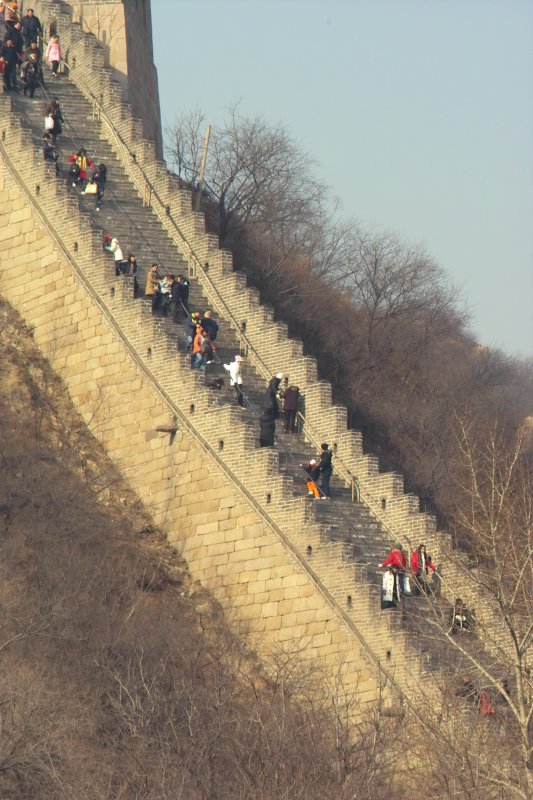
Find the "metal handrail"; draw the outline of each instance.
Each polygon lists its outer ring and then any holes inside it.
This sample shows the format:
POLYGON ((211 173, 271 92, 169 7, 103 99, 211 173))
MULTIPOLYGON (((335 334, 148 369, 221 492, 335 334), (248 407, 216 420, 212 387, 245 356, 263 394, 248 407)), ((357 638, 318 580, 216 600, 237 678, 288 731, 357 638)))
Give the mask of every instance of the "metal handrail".
MULTIPOLYGON (((85 95, 98 109, 100 117, 105 123, 122 149, 128 154, 130 161, 130 169, 133 164, 141 174, 145 185, 149 187, 151 195, 155 197, 188 249, 190 256, 194 261, 196 269, 200 271, 203 281, 207 281, 216 298, 215 307, 218 305, 224 308, 223 316, 228 317, 233 323, 241 340, 245 342, 248 354, 252 354, 252 361, 259 367, 259 371, 263 378, 268 380, 272 375, 262 358, 246 335, 214 285, 208 273, 203 267, 200 259, 158 193, 150 179, 146 174, 127 144, 105 110, 102 104, 80 77, 76 74, 75 81, 85 95)), ((412 544, 408 536, 390 521, 384 518, 375 502, 367 494, 362 492, 357 478, 344 463, 340 457, 335 456, 336 472, 345 482, 350 487, 353 481, 357 482, 359 498, 372 512, 387 533, 391 533, 391 538, 404 538, 411 548, 412 544)), ((298 411, 298 416, 303 422, 306 434, 315 446, 319 446, 318 435, 312 425, 302 413, 298 411)), ((140 186, 130 173, 133 181, 138 191, 143 195, 144 187, 140 186)), ((74 79, 74 70, 71 71, 74 79)))
MULTIPOLYGON (((231 320, 242 342, 246 343, 247 355, 253 354, 251 359, 264 379, 268 380, 272 377, 271 372, 244 332, 224 300, 220 295, 210 276, 204 268, 200 259, 150 179, 109 116, 102 103, 66 59, 65 64, 76 84, 98 112, 98 117, 109 129, 118 145, 129 157, 126 161, 129 166, 128 172, 139 193, 144 197, 148 186, 150 196, 155 198, 164 212, 164 216, 169 219, 180 238, 184 242, 195 267, 201 273, 204 290, 206 281, 214 294, 206 293, 215 308, 224 308, 223 315, 231 320), (142 177, 141 184, 136 180, 131 171, 134 165, 142 177)), ((355 483, 357 494, 360 502, 368 508, 379 523, 391 544, 398 539, 405 541, 411 550, 416 549, 410 537, 394 523, 383 516, 377 503, 366 492, 362 492, 360 484, 357 478, 346 465, 341 458, 335 455, 335 470, 349 488, 355 483)), ((319 435, 312 425, 302 413, 297 412, 304 425, 304 433, 316 447, 320 446, 319 435)), ((456 591, 440 576, 443 585, 454 595, 456 591)))
POLYGON ((136 365, 149 380, 156 391, 188 432, 208 455, 213 459, 249 502, 256 512, 278 536, 323 595, 327 603, 341 618, 356 638, 364 651, 377 669, 387 680, 410 709, 418 716, 417 706, 410 701, 409 697, 397 683, 393 674, 386 668, 355 625, 317 574, 275 521, 234 473, 218 455, 215 450, 190 422, 186 415, 172 399, 126 336, 114 316, 99 296, 63 242, 60 235, 51 221, 40 207, 24 179, 14 164, 6 149, 4 142, 0 140, 0 153, 27 198, 29 204, 37 214, 55 241, 59 249, 98 308, 130 354, 136 365))
MULTIPOLYGON (((132 223, 128 214, 120 203, 116 198, 113 192, 109 190, 111 196, 114 204, 121 213, 123 213, 130 223, 131 227, 135 229, 138 234, 144 241, 148 251, 152 253, 152 257, 158 260, 148 244, 142 232, 136 223, 132 223)), ((278 449, 285 455, 288 464, 289 459, 296 465, 300 465, 291 449, 282 444, 278 440, 277 445, 278 449)), ((67 117, 65 124, 72 132, 72 137, 76 145, 80 145, 79 133, 67 117)), ((256 413, 260 413, 258 409, 252 402, 247 394, 243 391, 243 397, 250 409, 256 413)), ((353 524, 339 508, 337 512, 341 516, 347 528, 353 530, 353 524)), ((51 96, 45 87, 44 83, 40 82, 41 89, 44 95, 50 100, 51 96)), ((213 353, 215 363, 222 364, 222 363, 215 349, 213 353)), ((181 307, 185 312, 187 310, 180 300, 181 307)), ((320 487, 318 487, 321 496, 325 496, 320 487)), ((298 411, 300 418, 305 419, 302 414, 298 411)))

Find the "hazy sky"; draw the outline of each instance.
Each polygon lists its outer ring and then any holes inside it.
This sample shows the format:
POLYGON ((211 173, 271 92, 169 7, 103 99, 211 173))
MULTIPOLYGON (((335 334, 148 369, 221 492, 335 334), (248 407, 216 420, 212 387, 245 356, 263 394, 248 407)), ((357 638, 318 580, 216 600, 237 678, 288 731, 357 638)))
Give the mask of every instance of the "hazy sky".
POLYGON ((152 0, 152 14, 163 118, 168 123, 183 111, 199 107, 213 125, 221 122, 230 103, 240 98, 242 114, 262 116, 272 124, 282 123, 318 163, 318 172, 341 201, 343 215, 377 227, 394 230, 412 242, 422 242, 462 289, 472 315, 472 329, 482 342, 521 355, 533 355, 533 0, 288 0, 152 0))

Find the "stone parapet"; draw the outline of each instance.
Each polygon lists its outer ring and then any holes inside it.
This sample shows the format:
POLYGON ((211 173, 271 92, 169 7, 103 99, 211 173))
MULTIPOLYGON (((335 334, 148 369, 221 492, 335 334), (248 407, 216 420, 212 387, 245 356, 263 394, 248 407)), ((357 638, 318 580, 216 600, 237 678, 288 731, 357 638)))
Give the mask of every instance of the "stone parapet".
POLYGON ((132 303, 131 289, 109 274, 109 263, 101 248, 101 233, 93 229, 56 179, 53 165, 44 161, 5 95, 0 100, 0 153, 2 157, 0 213, 5 224, 0 230, 0 290, 34 329, 36 341, 66 384, 76 407, 169 538, 187 558, 191 571, 262 638, 257 640, 260 652, 300 640, 302 660, 315 660, 332 671, 340 670, 349 691, 357 691, 363 674, 366 699, 388 696, 396 688, 409 693, 411 680, 420 681, 422 665, 403 634, 391 631, 389 616, 374 615, 370 626, 366 617, 375 603, 371 586, 363 580, 354 581, 356 565, 343 563, 344 545, 323 545, 326 534, 314 519, 314 509, 302 497, 294 497, 289 477, 280 473, 277 453, 255 449, 255 436, 234 406, 214 407, 212 396, 194 373, 159 345, 158 324, 140 303, 132 303), (313 540, 313 555, 308 559, 298 546, 304 529, 306 546, 313 540), (174 440, 157 429, 177 426, 174 440), (413 659, 420 666, 406 673, 404 664, 413 659), (220 449, 221 431, 232 431, 220 449), (350 591, 354 601, 346 608, 346 597, 350 591))
MULTIPOLYGON (((280 642, 306 631, 300 617, 296 628, 278 624, 273 604, 295 599, 288 594, 265 597, 259 565, 266 548, 275 560, 264 568, 277 570, 283 560, 310 584, 346 636, 345 658, 352 662, 354 649, 364 651, 374 670, 380 662, 404 690, 421 678, 417 658, 403 632, 391 629, 389 616, 376 613, 375 590, 353 564, 346 568, 343 545, 326 545, 328 529, 318 525, 314 510, 294 496, 290 479, 280 472, 275 453, 255 450, 255 434, 233 408, 217 408, 195 372, 185 375, 179 355, 170 352, 159 322, 133 303, 127 287, 113 279, 101 251, 101 232, 92 228, 75 202, 56 185, 52 173, 5 97, 1 99, 2 145, 15 167, 15 184, 8 187, 10 231, 2 240, 2 291, 36 329, 39 343, 65 380, 84 417, 90 419, 95 406, 106 408, 96 432, 172 540, 178 540, 195 574, 221 597, 230 598, 237 592, 231 574, 238 574, 243 618, 255 620, 258 630, 277 630, 280 642), (245 560, 232 537, 234 514, 209 494, 219 489, 209 481, 224 481, 224 499, 235 495, 238 509, 247 508, 245 527, 258 525, 274 539, 250 547, 243 530, 245 560), (37 258, 43 282, 38 311, 30 302, 17 271, 29 256, 37 258), (169 415, 178 417, 178 445, 160 461, 161 437, 154 430, 168 423, 169 415), (113 417, 111 397, 115 390, 135 407, 135 416, 113 417), (33 211, 24 216, 25 190, 33 197, 33 211), (41 224, 47 229, 44 245, 35 234, 41 224), (21 152, 34 154, 26 162, 16 157, 21 152), (221 436, 220 431, 232 431, 231 437, 221 436), (202 514, 215 515, 201 521, 202 514)), ((264 377, 282 369, 301 388, 305 403, 305 434, 311 442, 328 441, 335 448, 337 468, 356 478, 366 501, 392 537, 412 546, 424 539, 437 561, 446 563, 445 590, 450 598, 458 593, 475 605, 484 624, 489 624, 492 610, 466 582, 467 570, 446 536, 436 533, 435 519, 420 512, 417 498, 405 494, 400 475, 380 474, 377 459, 363 454, 361 434, 347 429, 347 409, 333 405, 331 384, 317 380, 317 362, 304 355, 301 342, 287 338, 287 325, 273 321, 273 309, 260 305, 258 291, 246 287, 245 277, 233 271, 231 254, 217 248, 216 237, 206 234, 203 216, 192 211, 191 197, 157 158, 153 142, 143 139, 143 128, 105 66, 104 54, 97 41, 72 20, 72 9, 65 3, 41 0, 35 5, 44 21, 53 21, 67 50, 71 77, 99 115, 102 130, 142 200, 147 203, 182 254, 211 304, 240 337, 249 359, 264 377)), ((319 653, 324 638, 308 650, 319 653)), ((288 618, 295 624, 293 603, 288 618)))

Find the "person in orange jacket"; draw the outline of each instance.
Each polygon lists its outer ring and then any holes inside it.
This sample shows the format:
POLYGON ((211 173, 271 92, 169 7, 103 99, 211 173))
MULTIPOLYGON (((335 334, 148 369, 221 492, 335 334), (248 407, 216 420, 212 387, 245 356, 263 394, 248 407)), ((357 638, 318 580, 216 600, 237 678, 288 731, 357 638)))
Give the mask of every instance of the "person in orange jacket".
POLYGON ((313 497, 316 499, 326 499, 325 495, 321 495, 320 491, 317 484, 317 481, 320 475, 320 467, 316 459, 311 459, 307 465, 303 464, 300 465, 306 473, 307 477, 306 485, 308 492, 308 496, 313 497))
POLYGON ((193 353, 191 363, 191 367, 194 369, 199 369, 205 372, 207 363, 211 360, 208 356, 208 350, 213 351, 210 349, 214 346, 209 342, 206 332, 201 325, 197 325, 196 332, 193 343, 193 353))

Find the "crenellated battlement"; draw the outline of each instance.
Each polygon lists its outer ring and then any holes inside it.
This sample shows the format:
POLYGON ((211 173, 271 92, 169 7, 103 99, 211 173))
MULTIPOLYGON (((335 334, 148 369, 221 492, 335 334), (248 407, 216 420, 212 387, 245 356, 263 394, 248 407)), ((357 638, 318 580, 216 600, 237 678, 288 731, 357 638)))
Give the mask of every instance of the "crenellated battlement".
POLYGON ((380 472, 377 458, 363 453, 362 434, 347 427, 347 409, 332 404, 332 385, 319 379, 316 360, 304 354, 301 341, 288 338, 287 324, 274 321, 273 309, 260 304, 259 295, 233 267, 232 254, 219 248, 216 236, 206 233, 204 216, 193 211, 191 194, 169 173, 153 141, 143 138, 143 126, 107 65, 105 52, 95 36, 84 29, 71 5, 53 0, 37 0, 32 4, 45 24, 59 33, 69 66, 69 81, 64 75, 56 87, 71 128, 63 137, 74 148, 82 131, 83 143, 108 165, 114 204, 106 202, 105 226, 131 245, 146 265, 154 260, 190 274, 193 305, 216 310, 221 324, 221 354, 244 353, 247 365, 246 380, 252 396, 259 397, 268 377, 281 371, 300 387, 306 408, 301 434, 288 444, 281 437, 276 448, 258 449, 258 410, 239 411, 228 392, 216 397, 200 373, 190 370, 172 322, 152 317, 149 305, 134 298, 131 280, 116 277, 108 255, 102 251, 102 222, 42 158, 38 138, 40 113, 5 95, 0 96, 0 144, 1 166, 0 291, 35 329, 36 341, 64 380, 80 412, 168 536, 188 560, 192 573, 256 632, 260 651, 298 640, 304 642, 302 659, 319 659, 332 670, 341 669, 347 685, 367 699, 417 692, 428 668, 417 647, 387 613, 380 612, 373 568, 394 539, 412 547, 425 540, 436 561, 446 564, 444 590, 450 598, 459 593, 476 608, 482 625, 490 624, 492 610, 465 582, 465 570, 447 535, 437 532, 434 517, 420 512, 418 498, 405 493, 401 475, 380 472), (334 446, 340 504, 310 503, 293 477, 295 458, 313 455, 322 440, 334 446), (350 502, 350 485, 356 481, 363 502, 350 502), (157 431, 173 426, 177 432, 173 436, 157 431))

